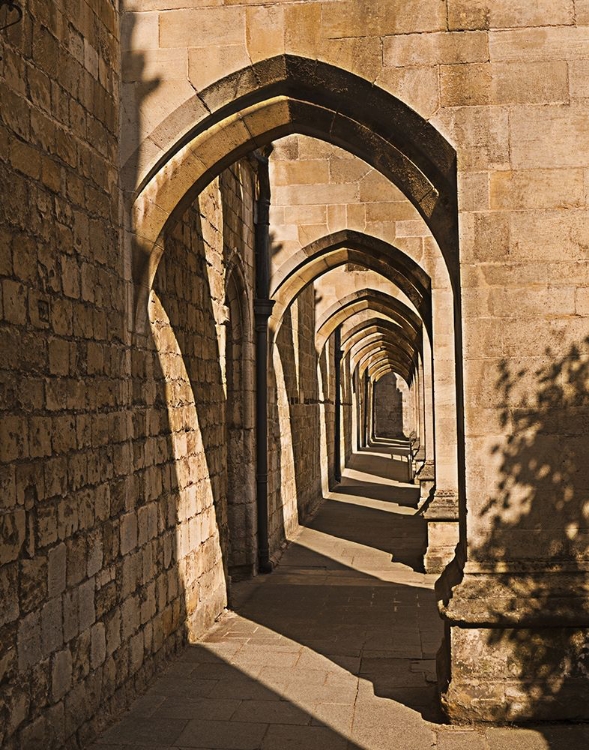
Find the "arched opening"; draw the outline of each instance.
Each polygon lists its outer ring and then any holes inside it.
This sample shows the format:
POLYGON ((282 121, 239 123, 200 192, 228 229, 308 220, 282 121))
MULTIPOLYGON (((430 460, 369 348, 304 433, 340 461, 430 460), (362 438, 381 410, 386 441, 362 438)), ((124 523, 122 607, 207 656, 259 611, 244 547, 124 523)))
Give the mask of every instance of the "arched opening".
MULTIPOLYGON (((435 334, 429 278, 419 264, 391 244, 348 228, 311 241, 272 276, 275 298, 263 298, 256 288, 256 299, 248 302, 258 332, 260 303, 282 324, 274 325, 274 364, 267 391, 275 401, 269 404, 268 531, 271 553, 279 553, 282 540, 313 510, 313 497, 317 497, 317 465, 322 463, 321 450, 329 454, 336 439, 346 456, 354 429, 343 427, 339 438, 332 434, 336 411, 341 425, 364 419, 378 381, 390 370, 417 384, 418 352, 423 358, 424 338, 435 334), (397 292, 385 293, 376 289, 354 289, 330 306, 317 306, 317 283, 331 273, 353 273, 359 267, 395 286, 397 292), (354 315, 359 326, 361 313, 387 321, 387 325, 375 325, 374 338, 365 343, 366 331, 358 327, 357 338, 348 340, 346 327, 354 315), (344 351, 334 339, 338 329, 346 343, 344 351), (308 438, 288 441, 288 433, 306 434, 308 438), (302 385, 314 369, 316 376, 310 387, 302 385), (338 381, 338 367, 345 367, 345 377, 338 381), (359 397, 364 386, 371 398, 359 397), (306 460, 307 473, 299 470, 306 460), (321 428, 326 433, 315 442, 321 428)), ((183 133, 176 143, 163 151, 128 194, 136 303, 135 330, 139 336, 144 330, 144 308, 161 260, 166 255, 166 239, 199 194, 232 164, 242 164, 249 153, 290 134, 301 133, 341 147, 363 159, 405 193, 434 236, 455 291, 453 313, 459 309, 454 152, 435 130, 395 99, 351 75, 316 62, 286 56, 254 65, 255 81, 244 73, 200 93, 208 108, 198 123, 187 128, 178 123, 194 109, 178 112, 175 125, 183 133), (355 104, 358 86, 376 106, 369 113, 355 104), (337 82, 348 85, 338 91, 337 82)), ((240 470, 236 456, 243 451, 243 416, 239 406, 244 321, 247 316, 237 303, 241 296, 235 276, 226 278, 226 442, 230 453, 225 467, 227 520, 221 519, 230 529, 231 544, 221 543, 231 576, 243 573, 236 541, 240 538, 237 505, 240 470)), ((262 231, 260 217, 260 179, 253 203, 254 233, 262 231)))

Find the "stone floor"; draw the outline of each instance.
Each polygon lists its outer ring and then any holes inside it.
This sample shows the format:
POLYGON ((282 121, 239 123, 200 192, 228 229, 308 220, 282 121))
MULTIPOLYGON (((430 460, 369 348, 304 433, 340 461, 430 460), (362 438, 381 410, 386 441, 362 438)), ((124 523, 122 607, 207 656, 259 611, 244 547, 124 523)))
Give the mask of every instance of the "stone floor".
POLYGON ((425 543, 425 522, 416 514, 417 488, 407 483, 408 463, 403 444, 381 442, 353 456, 340 487, 328 497, 313 520, 292 541, 273 574, 233 586, 233 611, 227 612, 201 642, 187 647, 117 725, 105 732, 91 750, 170 750, 194 748, 224 750, 424 750, 579 750, 589 748, 589 730, 584 726, 524 728, 456 728, 444 725, 438 711, 435 690, 435 656, 443 633, 432 590, 435 577, 420 572, 425 543))

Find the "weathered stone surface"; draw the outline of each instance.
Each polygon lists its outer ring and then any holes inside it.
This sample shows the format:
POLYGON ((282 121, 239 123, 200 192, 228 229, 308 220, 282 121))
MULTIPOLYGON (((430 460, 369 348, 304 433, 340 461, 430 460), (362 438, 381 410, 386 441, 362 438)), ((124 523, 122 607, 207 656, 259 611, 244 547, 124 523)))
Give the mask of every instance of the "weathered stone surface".
MULTIPOLYGON (((8 692, 0 703, 0 743, 8 750, 88 744, 103 715, 119 710, 184 638, 204 633, 226 605, 230 581, 256 572, 254 326, 257 163, 246 152, 274 140, 271 168, 272 281, 278 286, 312 243, 338 231, 355 231, 387 244, 389 256, 408 258, 423 270, 432 293, 400 276, 398 262, 343 246, 302 267, 298 295, 285 313, 272 349, 269 385, 269 513, 271 552, 276 555, 333 480, 337 451, 345 459, 372 424, 355 365, 375 378, 400 367, 410 380, 404 407, 418 463, 435 458, 436 493, 425 511, 431 534, 426 566, 439 568, 453 555, 458 508, 463 536, 456 564, 489 566, 478 602, 495 610, 491 636, 479 621, 475 636, 450 618, 454 683, 447 689, 449 712, 466 720, 510 703, 513 718, 582 717, 583 677, 566 666, 584 655, 578 638, 586 624, 565 620, 578 634, 568 643, 559 629, 586 565, 589 536, 582 502, 587 493, 586 320, 589 313, 587 247, 589 4, 584 0, 506 3, 483 0, 274 1, 132 0, 120 8, 110 0, 30 3, 21 22, 2 32, 0 141, 0 674, 8 692), (379 291, 423 315, 422 345, 401 336, 356 341, 341 361, 341 442, 335 446, 335 354, 333 338, 315 345, 316 324, 331 306, 365 289, 379 291), (511 565, 551 570, 551 587, 537 587, 529 601, 553 618, 541 638, 521 632, 539 651, 545 671, 560 665, 567 680, 531 683, 513 670, 510 600, 500 566, 511 565), (136 287, 130 237, 144 244, 145 289, 136 287), (491 659, 495 639, 502 644, 507 677, 491 659), (148 197, 130 212, 138 188, 149 182, 148 197), (571 574, 557 580, 556 564, 571 574), (140 332, 137 309, 148 323, 140 332)), ((372 309, 366 298, 337 320, 344 327, 389 315, 386 305, 372 309)), ((465 584, 454 602, 464 618, 474 591, 465 584)), ((581 618, 584 604, 569 609, 581 618)))

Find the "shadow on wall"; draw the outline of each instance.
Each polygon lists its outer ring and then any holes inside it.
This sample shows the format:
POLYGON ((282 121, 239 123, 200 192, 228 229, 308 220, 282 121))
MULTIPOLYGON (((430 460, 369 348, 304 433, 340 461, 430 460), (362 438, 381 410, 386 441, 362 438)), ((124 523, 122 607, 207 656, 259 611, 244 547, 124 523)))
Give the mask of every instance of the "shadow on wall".
MULTIPOLYGON (((272 454, 279 450, 281 458, 280 475, 276 474, 274 508, 281 513, 281 533, 288 536, 313 509, 321 495, 320 404, 317 370, 318 360, 314 344, 315 311, 313 286, 309 286, 301 292, 285 313, 276 339, 273 353, 275 388, 269 403, 277 403, 278 419, 274 424, 274 439, 272 443, 272 454)), ((276 530, 276 522, 271 525, 276 530)))
POLYGON ((156 395, 158 411, 165 412, 167 425, 160 417, 161 430, 168 433, 172 445, 171 468, 176 475, 174 519, 176 530, 175 560, 180 586, 184 591, 188 634, 192 637, 200 635, 210 625, 226 604, 228 549, 229 545, 227 515, 226 478, 226 451, 224 428, 226 404, 213 300, 220 295, 219 308, 223 303, 222 291, 214 296, 209 277, 209 266, 206 260, 201 219, 197 204, 189 209, 166 238, 166 249, 156 275, 150 306, 150 316, 153 338, 163 376, 156 395))
MULTIPOLYGON (((589 675, 589 647, 586 630, 579 629, 579 623, 588 622, 587 609, 579 609, 582 599, 571 599, 571 595, 585 596, 588 546, 589 484, 588 439, 589 435, 589 343, 588 337, 580 347, 573 345, 564 357, 558 358, 548 349, 543 364, 534 372, 524 369, 515 372, 505 360, 501 363, 497 389, 501 395, 500 426, 508 436, 506 442, 493 446, 492 453, 499 462, 501 478, 496 494, 487 502, 482 513, 491 529, 486 542, 473 555, 483 561, 518 561, 522 570, 498 576, 499 584, 492 596, 502 598, 500 610, 490 614, 505 624, 505 613, 521 626, 516 628, 490 628, 487 642, 492 646, 490 672, 499 664, 521 686, 512 690, 510 703, 520 718, 529 710, 538 718, 549 718, 557 706, 558 714, 574 720, 587 715, 589 675), (540 572, 526 574, 532 564, 537 565, 540 551, 540 572)), ((542 731, 548 742, 556 742, 548 728, 542 731)))

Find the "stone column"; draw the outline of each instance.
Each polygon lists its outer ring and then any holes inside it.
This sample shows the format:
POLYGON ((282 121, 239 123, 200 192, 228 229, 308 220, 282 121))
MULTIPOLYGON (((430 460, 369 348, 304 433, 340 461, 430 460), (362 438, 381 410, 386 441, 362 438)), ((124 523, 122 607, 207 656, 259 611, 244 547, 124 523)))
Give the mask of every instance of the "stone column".
POLYGON ((423 516, 428 521, 428 545, 424 561, 426 571, 432 573, 441 572, 454 556, 459 537, 458 471, 455 351, 454 346, 454 322, 448 311, 453 309, 453 296, 450 290, 434 288, 432 292, 433 322, 433 361, 432 366, 433 386, 435 468, 435 490, 424 506, 423 516))
POLYGON ((423 389, 425 434, 424 438, 425 454, 425 460, 419 472, 418 477, 420 488, 420 497, 419 504, 421 508, 427 502, 435 485, 435 463, 434 440, 434 427, 432 390, 433 386, 432 379, 432 359, 431 348, 428 336, 424 334, 423 349, 423 389))
POLYGON ((417 442, 415 452, 413 456, 413 472, 416 482, 418 473, 419 473, 426 459, 425 428, 425 416, 424 412, 425 406, 423 369, 421 357, 416 368, 414 381, 415 383, 414 393, 417 442))
MULTIPOLYGON (((587 503, 589 479, 587 456, 587 392, 589 345, 583 338, 542 360, 467 359, 465 370, 465 481, 467 508, 459 554, 437 583, 439 609, 445 620, 445 643, 439 659, 440 691, 447 714, 455 722, 587 721, 589 717, 589 580, 587 503)), ((479 321, 465 321, 465 338, 474 342, 479 321)), ((536 351, 538 326, 530 337, 528 353, 536 351)), ((568 333, 577 323, 568 321, 561 330, 568 333)), ((512 330, 523 331, 521 323, 512 330)))

